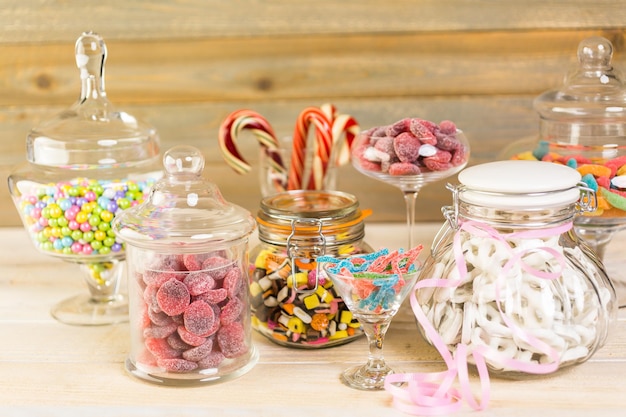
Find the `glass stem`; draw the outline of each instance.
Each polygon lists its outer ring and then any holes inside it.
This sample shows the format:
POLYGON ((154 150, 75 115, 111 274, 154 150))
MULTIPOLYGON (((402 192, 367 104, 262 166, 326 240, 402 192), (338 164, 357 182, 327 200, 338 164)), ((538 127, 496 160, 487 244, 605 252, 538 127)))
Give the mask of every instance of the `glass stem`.
POLYGON ((406 207, 407 225, 409 237, 408 238, 408 245, 407 250, 413 247, 414 238, 413 236, 413 232, 415 221, 415 212, 416 202, 418 191, 403 191, 403 195, 405 200, 406 207))
POLYGON ((389 326, 389 319, 381 323, 367 323, 363 324, 364 330, 368 338, 369 352, 367 366, 368 370, 383 370, 388 366, 385 364, 383 352, 384 340, 386 332, 389 326))

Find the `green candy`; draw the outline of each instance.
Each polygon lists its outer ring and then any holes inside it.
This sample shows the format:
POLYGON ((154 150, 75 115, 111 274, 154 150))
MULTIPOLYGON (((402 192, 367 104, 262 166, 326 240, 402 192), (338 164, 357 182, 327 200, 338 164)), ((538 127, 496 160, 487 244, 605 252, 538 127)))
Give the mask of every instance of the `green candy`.
POLYGON ((616 193, 610 191, 603 187, 600 187, 601 194, 607 201, 610 205, 616 208, 621 210, 626 211, 626 198, 616 193))

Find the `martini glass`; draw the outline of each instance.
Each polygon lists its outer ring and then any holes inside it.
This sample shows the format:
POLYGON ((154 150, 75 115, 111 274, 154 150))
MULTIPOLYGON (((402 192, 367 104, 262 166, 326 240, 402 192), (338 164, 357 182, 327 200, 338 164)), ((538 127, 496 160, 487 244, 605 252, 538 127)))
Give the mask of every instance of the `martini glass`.
POLYGON ((420 267, 415 264, 405 273, 396 274, 356 273, 352 276, 339 271, 330 263, 324 263, 323 267, 327 275, 331 279, 336 290, 361 326, 368 339, 369 355, 366 363, 349 368, 342 372, 341 379, 347 385, 353 388, 363 390, 384 390, 384 381, 386 376, 395 371, 384 360, 383 349, 385 335, 393 318, 398 311, 402 303, 413 288, 419 274, 420 267))
POLYGON ((394 151, 390 151, 390 161, 376 161, 378 153, 370 149, 376 149, 376 144, 381 138, 374 136, 377 128, 362 132, 356 139, 352 149, 352 164, 361 173, 398 188, 402 191, 406 208, 406 219, 408 230, 408 248, 414 247, 414 239, 413 232, 415 220, 416 199, 422 187, 429 183, 447 178, 462 170, 467 164, 469 157, 470 149, 467 139, 462 131, 457 129, 455 134, 446 137, 454 140, 455 149, 440 149, 439 146, 426 145, 427 149, 422 153, 429 156, 420 156, 413 164, 416 168, 414 173, 397 175, 390 173, 389 164, 398 161, 394 151), (430 153, 440 151, 447 152, 452 159, 429 165, 438 169, 431 169, 423 162, 428 158, 436 157, 430 153))

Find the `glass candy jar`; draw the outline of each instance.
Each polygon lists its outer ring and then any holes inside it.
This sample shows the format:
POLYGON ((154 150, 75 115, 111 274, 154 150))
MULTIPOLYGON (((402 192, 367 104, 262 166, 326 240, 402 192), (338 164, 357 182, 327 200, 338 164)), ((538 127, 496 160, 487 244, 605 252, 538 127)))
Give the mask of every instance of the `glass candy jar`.
POLYGON ((8 177, 8 184, 13 200, 31 240, 38 251, 79 265, 90 292, 61 301, 52 308, 52 315, 61 322, 79 325, 99 325, 128 321, 128 303, 121 286, 125 249, 110 227, 112 219, 125 209, 141 202, 153 183, 161 176, 159 138, 155 128, 125 112, 116 110, 108 100, 104 86, 104 67, 107 51, 103 38, 94 33, 83 33, 76 42, 75 50, 82 86, 79 100, 66 110, 33 128, 27 136, 26 147, 27 162, 8 177))
POLYGON ((505 158, 538 160, 563 164, 579 171, 584 182, 596 192, 598 203, 596 209, 575 216, 575 231, 597 252, 609 271, 609 275, 615 284, 620 305, 626 305, 626 276, 620 271, 612 271, 612 260, 606 257, 606 246, 616 232, 626 229, 626 87, 620 73, 612 64, 613 46, 609 40, 601 37, 590 37, 580 42, 577 52, 578 64, 565 78, 563 85, 557 89, 544 92, 534 100, 534 107, 540 116, 538 137, 524 139, 514 144, 505 151, 505 158))
POLYGON ((605 343, 610 326, 616 315, 615 291, 595 253, 577 237, 572 224, 577 211, 592 210, 595 197, 592 191, 580 185, 580 173, 564 166, 533 161, 500 161, 470 167, 459 174, 460 185, 451 187, 454 205, 443 209, 447 221, 436 238, 417 285, 416 298, 423 314, 418 320, 420 332, 433 345, 454 354, 461 344, 466 346, 468 362, 474 363, 473 355, 482 355, 490 371, 500 376, 521 377, 533 374, 547 374, 587 360, 605 343))
POLYGON ((248 293, 248 239, 255 226, 254 220, 248 211, 224 200, 218 188, 201 177, 205 159, 198 149, 188 146, 177 146, 165 152, 163 159, 166 177, 155 184, 148 198, 144 203, 126 211, 115 219, 113 228, 127 244, 130 308, 131 350, 125 366, 129 372, 145 380, 166 385, 190 385, 220 382, 240 375, 251 369, 258 359, 258 354, 251 341, 250 312, 248 293))
POLYGON ((334 288, 332 283, 314 260, 323 254, 338 257, 372 252, 372 248, 363 241, 365 233, 363 219, 368 213, 361 211, 356 198, 349 194, 336 191, 315 191, 295 190, 272 195, 262 200, 257 219, 259 243, 251 252, 252 279, 250 286, 253 327, 269 339, 283 346, 301 348, 321 348, 343 344, 363 335, 362 329, 334 288))

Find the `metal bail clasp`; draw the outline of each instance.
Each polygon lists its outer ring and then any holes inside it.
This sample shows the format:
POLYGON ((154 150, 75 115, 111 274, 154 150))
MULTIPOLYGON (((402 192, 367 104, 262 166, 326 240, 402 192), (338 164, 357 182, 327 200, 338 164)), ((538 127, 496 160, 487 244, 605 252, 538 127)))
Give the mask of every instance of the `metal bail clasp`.
POLYGON ((598 202, 597 199, 597 195, 595 191, 589 187, 587 185, 585 182, 579 182, 578 185, 581 195, 577 205, 576 209, 578 213, 591 212, 596 211, 598 202))
POLYGON ((287 239, 287 252, 291 265, 291 280, 294 291, 306 295, 315 293, 318 288, 319 284, 320 265, 316 261, 315 270, 315 284, 313 289, 309 290, 299 289, 295 270, 299 260, 301 260, 305 263, 310 263, 312 257, 316 258, 325 254, 326 246, 326 239, 322 232, 323 221, 321 219, 307 218, 291 219, 291 232, 287 239), (300 247, 291 240, 296 235, 296 228, 298 224, 313 226, 317 226, 317 230, 319 243, 312 246, 307 246, 306 249, 310 256, 304 257, 300 256, 300 247))

